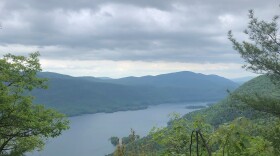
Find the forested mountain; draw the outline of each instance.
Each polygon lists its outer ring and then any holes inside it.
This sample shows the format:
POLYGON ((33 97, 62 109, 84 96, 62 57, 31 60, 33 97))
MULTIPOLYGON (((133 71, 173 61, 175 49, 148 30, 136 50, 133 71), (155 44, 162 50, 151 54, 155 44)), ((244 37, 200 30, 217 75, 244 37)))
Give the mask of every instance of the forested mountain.
MULTIPOLYGON (((230 135, 232 133, 228 139, 229 143, 232 140, 231 149, 236 147, 241 144, 246 135, 250 138, 256 139, 262 138, 271 143, 269 145, 261 145, 260 143, 256 143, 257 146, 248 142, 243 148, 249 146, 257 152, 261 147, 264 152, 269 147, 269 148, 273 147, 276 152, 280 152, 277 148, 279 145, 279 127, 277 127, 279 123, 276 117, 268 113, 262 111, 258 111, 249 107, 241 107, 244 106, 242 102, 232 97, 235 95, 248 95, 252 96, 259 94, 275 99, 275 98, 279 100, 280 89, 268 77, 263 75, 253 79, 245 83, 233 92, 229 96, 213 105, 206 108, 189 113, 180 118, 177 119, 170 122, 168 127, 152 133, 148 136, 126 145, 126 153, 130 152, 135 153, 139 152, 147 154, 154 153, 158 154, 164 151, 167 151, 174 146, 178 147, 179 152, 184 152, 190 144, 190 139, 191 133, 198 121, 202 132, 210 144, 214 142, 219 136, 227 135, 227 130, 230 135), (210 131, 204 130, 210 127, 212 127, 210 131), (150 146, 158 148, 145 148, 150 146), (180 127, 184 124, 185 128, 180 127), (244 137, 242 141, 240 136, 244 137), (140 151, 135 150, 137 147, 140 151), (233 131, 237 131, 236 135, 233 131), (251 126, 252 129, 247 129, 251 126), (252 135, 252 131, 255 133, 252 135), (171 142, 175 140, 177 142, 171 142), (158 137, 163 135, 163 137, 158 137)), ((217 146, 212 146, 212 152, 219 153, 217 150, 217 146)), ((267 151, 272 155, 272 150, 267 151)), ((260 142, 264 143, 265 141, 261 140, 260 142)), ((203 145, 199 144, 201 149, 203 145)))
POLYGON ((71 76, 47 72, 38 73, 38 76, 49 79, 48 86, 50 87, 46 90, 35 90, 32 94, 36 97, 35 99, 37 103, 44 104, 48 107, 54 108, 68 115, 75 115, 87 113, 106 112, 111 112, 123 110, 141 109, 145 108, 149 105, 172 102, 203 101, 216 101, 224 98, 227 94, 226 90, 234 90, 238 85, 230 80, 214 75, 206 75, 189 72, 182 72, 166 74, 155 76, 134 77, 130 77, 118 79, 107 79, 91 77, 71 77, 71 76))
MULTIPOLYGON (((223 123, 231 121, 238 117, 242 116, 254 119, 260 118, 264 118, 263 113, 261 116, 258 111, 251 109, 242 108, 239 107, 240 103, 240 101, 233 100, 231 96, 229 96, 212 106, 211 107, 196 111, 185 115, 186 118, 192 118, 192 117, 200 114, 201 115, 207 116, 207 121, 213 125, 217 126, 223 123)), ((274 98, 279 98, 279 96, 278 96, 280 92, 279 90, 268 77, 263 75, 253 79, 245 83, 234 91, 233 94, 253 95, 257 93, 262 95, 267 96, 274 98)))

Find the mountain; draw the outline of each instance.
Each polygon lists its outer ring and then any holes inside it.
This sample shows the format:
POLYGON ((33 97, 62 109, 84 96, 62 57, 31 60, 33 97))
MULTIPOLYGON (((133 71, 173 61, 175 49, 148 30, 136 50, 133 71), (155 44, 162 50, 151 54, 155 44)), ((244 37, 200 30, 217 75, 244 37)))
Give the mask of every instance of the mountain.
MULTIPOLYGON (((239 102, 235 100, 232 100, 230 96, 229 96, 224 99, 213 105, 207 108, 196 111, 193 112, 185 115, 185 117, 190 119, 195 116, 200 115, 208 116, 207 117, 207 121, 212 125, 217 126, 224 123, 229 122, 240 116, 244 116, 248 118, 255 118, 253 119, 260 118, 264 118, 265 115, 260 115, 260 112, 249 109, 239 109, 233 106, 235 106, 239 104, 239 102)), ((251 94, 253 95, 257 93, 263 95, 276 97, 279 95, 279 91, 271 81, 268 77, 263 75, 264 76, 259 76, 245 83, 234 91, 233 94, 251 94)))
POLYGON ((50 79, 48 83, 49 87, 47 90, 38 89, 33 91, 32 93, 35 97, 35 102, 38 103, 43 104, 47 107, 56 109, 70 116, 88 113, 107 112, 113 112, 123 110, 143 109, 150 105, 165 103, 169 103, 195 101, 216 101, 222 99, 228 94, 225 90, 234 90, 238 85, 230 80, 214 75, 206 75, 190 72, 181 72, 158 75, 159 76, 130 77, 115 79, 88 77, 74 77, 57 73, 43 72, 38 74, 39 77, 50 79))
POLYGON ((117 79, 112 79, 105 81, 108 82, 126 85, 148 85, 164 87, 180 87, 197 88, 198 86, 202 86, 211 88, 216 85, 218 85, 221 87, 228 87, 229 85, 233 85, 232 81, 216 75, 204 75, 199 73, 195 73, 187 71, 182 71, 184 72, 180 72, 165 74, 154 76, 133 77, 129 77, 117 79))
POLYGON ((58 79, 56 78, 61 79, 70 79, 74 78, 74 77, 67 75, 57 73, 51 72, 41 72, 37 73, 37 76, 42 78, 53 79, 58 79))
POLYGON ((243 77, 231 79, 233 82, 240 84, 242 84, 253 79, 254 78, 256 77, 250 76, 246 76, 248 77, 243 77))

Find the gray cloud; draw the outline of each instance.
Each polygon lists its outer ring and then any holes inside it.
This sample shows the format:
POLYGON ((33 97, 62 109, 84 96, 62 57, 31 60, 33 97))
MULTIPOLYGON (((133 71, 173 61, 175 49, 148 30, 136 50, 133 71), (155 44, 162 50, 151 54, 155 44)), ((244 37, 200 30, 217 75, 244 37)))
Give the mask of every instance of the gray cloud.
MULTIPOLYGON (((71 0, 50 0, 46 1, 34 0, 19 1, 17 0, 5 0, 0 2, 0 18, 3 28, 0 32, 0 45, 8 47, 19 45, 33 48, 25 48, 28 49, 39 50, 44 58, 55 59, 102 60, 160 61, 159 60, 174 62, 239 62, 241 61, 237 53, 233 51, 226 35, 229 29, 234 30, 237 37, 242 38, 241 33, 247 22, 247 11, 252 8, 259 12, 262 18, 269 19, 280 10, 276 1, 250 0, 237 0, 233 1, 225 0, 210 0, 204 1, 184 0, 116 0, 112 1, 104 0, 83 0, 77 1, 71 0)), ((19 52, 27 51, 22 48, 19 52)))

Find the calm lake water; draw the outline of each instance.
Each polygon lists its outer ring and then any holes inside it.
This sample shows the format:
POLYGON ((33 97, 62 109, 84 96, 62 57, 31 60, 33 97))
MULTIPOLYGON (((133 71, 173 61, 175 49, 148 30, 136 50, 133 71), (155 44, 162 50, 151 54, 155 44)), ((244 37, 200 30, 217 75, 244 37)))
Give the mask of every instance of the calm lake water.
POLYGON ((128 111, 124 111, 112 113, 102 113, 85 115, 74 117, 69 118, 71 122, 71 128, 60 136, 54 139, 49 139, 44 150, 40 152, 33 152, 27 156, 103 156, 109 153, 113 153, 114 148, 108 139, 112 136, 117 136, 121 138, 130 134, 130 128, 134 129, 136 133, 142 137, 148 134, 152 127, 161 127, 166 126, 169 119, 169 114, 174 112, 182 114, 185 114, 195 110, 184 108, 188 105, 205 105, 208 103, 193 103, 171 104, 164 104, 150 107, 144 110, 128 111))

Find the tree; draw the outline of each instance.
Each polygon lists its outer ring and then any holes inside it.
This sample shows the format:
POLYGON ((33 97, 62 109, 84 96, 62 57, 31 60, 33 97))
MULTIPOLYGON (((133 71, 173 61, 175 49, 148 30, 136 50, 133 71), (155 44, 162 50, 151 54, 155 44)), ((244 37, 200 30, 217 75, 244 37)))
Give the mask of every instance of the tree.
POLYGON ((41 69, 38 57, 39 57, 39 52, 30 54, 28 57, 22 56, 17 56, 10 54, 5 55, 4 57, 0 59, 0 155, 20 155, 34 150, 43 148, 45 140, 50 137, 55 137, 61 134, 62 131, 68 129, 68 121, 63 114, 61 114, 51 109, 47 109, 43 106, 33 104, 33 98, 29 92, 36 88, 47 88, 45 83, 47 79, 37 78, 37 72, 41 71, 41 69))
POLYGON ((163 149, 161 155, 188 155, 191 150, 194 156, 196 152, 200 154, 198 155, 208 155, 207 147, 204 145, 208 143, 209 134, 210 135, 213 131, 213 127, 205 122, 205 121, 204 117, 200 116, 195 116, 193 120, 188 120, 184 118, 180 117, 180 115, 176 114, 171 115, 170 124, 168 127, 160 128, 153 128, 150 134, 152 138, 152 140, 162 146, 163 149), (196 138, 195 135, 194 130, 197 131, 201 134, 203 134, 203 138, 204 139, 203 141, 201 137, 199 137, 199 142, 196 138), (195 148, 199 146, 199 149, 195 148))
POLYGON ((249 41, 243 41, 242 43, 236 42, 230 30, 228 35, 229 39, 233 44, 233 48, 239 52, 247 64, 242 67, 255 73, 261 74, 265 74, 271 81, 274 86, 271 87, 272 93, 262 93, 257 91, 253 91, 249 93, 245 93, 239 94, 233 93, 233 98, 243 102, 243 106, 247 107, 252 108, 259 111, 271 114, 279 121, 275 123, 269 121, 271 127, 263 132, 265 138, 271 142, 274 149, 275 155, 280 155, 280 143, 279 134, 280 104, 280 46, 279 21, 279 17, 277 16, 274 17, 271 22, 267 22, 259 19, 254 16, 254 12, 250 9, 249 14, 250 21, 247 30, 243 31, 245 32, 249 38, 249 41))
MULTIPOLYGON (((254 16, 253 10, 249 10, 249 21, 248 28, 243 32, 249 37, 249 41, 244 41, 241 43, 237 41, 234 38, 230 30, 228 34, 229 39, 233 44, 233 48, 238 51, 246 63, 243 67, 246 69, 259 74, 266 74, 279 89, 280 83, 280 37, 278 25, 278 21, 279 17, 277 16, 274 17, 271 22, 267 22, 259 19, 254 16)), ((235 98, 238 99, 254 109, 275 115, 280 117, 280 99, 279 95, 275 97, 268 97, 264 95, 257 93, 249 95, 234 95, 235 98)))
POLYGON ((119 139, 118 137, 114 136, 110 137, 109 139, 112 145, 117 146, 118 145, 120 140, 119 139))
POLYGON ((266 73, 272 75, 280 76, 280 35, 278 31, 278 16, 275 16, 271 22, 267 22, 262 20, 258 20, 254 15, 253 10, 249 10, 249 17, 250 21, 247 28, 243 33, 247 34, 251 42, 247 41, 243 41, 242 43, 237 42, 235 38, 234 40, 231 30, 228 34, 229 39, 233 44, 233 48, 239 52, 241 56, 247 63, 244 67, 245 68, 252 71, 256 73, 262 73, 260 74, 266 73))
POLYGON ((256 155, 256 154, 260 156, 273 155, 270 153, 273 153, 273 149, 269 141, 265 140, 264 138, 260 136, 255 136, 253 135, 258 127, 249 120, 245 118, 240 117, 229 123, 225 123, 225 124, 219 126, 219 127, 215 132, 211 134, 211 143, 213 147, 216 147, 216 151, 215 151, 214 155, 240 155, 238 156, 247 155, 256 155))

